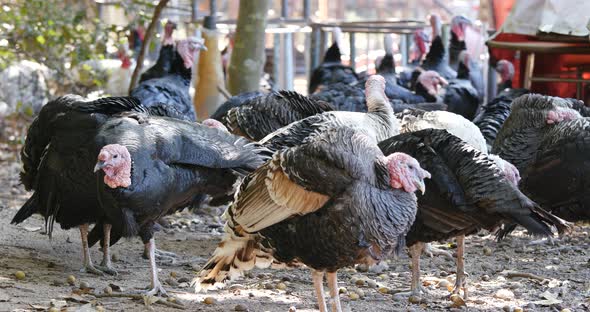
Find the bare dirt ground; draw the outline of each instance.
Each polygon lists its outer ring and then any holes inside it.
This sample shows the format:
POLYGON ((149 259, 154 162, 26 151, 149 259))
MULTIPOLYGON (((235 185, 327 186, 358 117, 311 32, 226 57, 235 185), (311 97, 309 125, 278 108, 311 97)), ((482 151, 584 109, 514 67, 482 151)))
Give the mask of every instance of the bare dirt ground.
MULTIPOLYGON (((568 311, 590 311, 590 254, 588 249, 590 226, 578 225, 570 236, 551 245, 527 245, 532 240, 520 231, 499 244, 486 233, 467 238, 466 266, 469 296, 465 306, 458 308, 451 307, 449 287, 454 283, 455 263, 440 257, 422 257, 422 282, 429 291, 421 304, 410 304, 406 298, 395 294, 400 291, 409 289, 410 276, 407 256, 388 262, 388 267, 381 272, 368 272, 363 268, 350 268, 339 271, 339 286, 343 287, 341 297, 345 311, 516 311, 568 311), (525 277, 512 276, 514 272, 524 273, 525 277), (361 296, 353 301, 353 292, 361 296)), ((115 266, 120 275, 102 277, 80 272, 81 264, 80 236, 77 230, 64 231, 56 227, 52 241, 43 233, 44 220, 36 215, 19 226, 9 225, 10 220, 28 196, 18 181, 20 166, 16 156, 17 145, 0 143, 0 259, 0 311, 43 311, 55 306, 54 311, 180 311, 179 309, 145 299, 101 297, 106 286, 111 285, 115 294, 141 289, 149 284, 149 263, 140 256, 143 248, 139 239, 125 240, 114 246, 115 266), (27 275, 22 281, 15 278, 15 271, 24 271, 27 275), (66 282, 69 274, 76 277, 73 287, 66 282), (89 289, 79 289, 82 282, 87 283, 89 289)), ((254 270, 244 278, 235 281, 223 290, 195 294, 188 284, 216 246, 222 229, 219 216, 223 208, 208 208, 194 214, 186 212, 169 217, 170 226, 157 234, 156 241, 159 248, 177 253, 183 262, 172 265, 160 265, 159 277, 171 295, 189 311, 288 311, 293 306, 298 311, 317 311, 310 275, 307 269, 285 270, 254 270), (206 297, 214 298, 210 305, 203 302, 206 297)), ((100 262, 101 252, 95 246, 91 252, 95 263, 100 262)), ((444 244, 438 246, 454 251, 454 244, 444 244)))

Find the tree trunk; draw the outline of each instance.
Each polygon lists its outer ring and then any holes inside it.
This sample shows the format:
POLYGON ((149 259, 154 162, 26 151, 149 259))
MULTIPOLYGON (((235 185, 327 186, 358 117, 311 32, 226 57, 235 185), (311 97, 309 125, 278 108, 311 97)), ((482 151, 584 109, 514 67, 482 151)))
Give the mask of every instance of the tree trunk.
POLYGON ((232 53, 228 73, 228 91, 234 95, 244 92, 259 90, 259 83, 265 61, 265 32, 267 16, 267 12, 270 7, 270 0, 249 0, 247 1, 240 1, 238 19, 235 40, 235 44, 232 53))
POLYGON ((166 6, 169 0, 160 0, 156 7, 155 7, 153 16, 151 21, 145 33, 144 40, 142 44, 140 52, 137 59, 136 66, 132 75, 128 93, 131 94, 131 91, 134 89, 140 74, 142 67, 146 51, 148 49, 150 41, 156 28, 157 23, 159 22, 159 18, 163 10, 166 6))

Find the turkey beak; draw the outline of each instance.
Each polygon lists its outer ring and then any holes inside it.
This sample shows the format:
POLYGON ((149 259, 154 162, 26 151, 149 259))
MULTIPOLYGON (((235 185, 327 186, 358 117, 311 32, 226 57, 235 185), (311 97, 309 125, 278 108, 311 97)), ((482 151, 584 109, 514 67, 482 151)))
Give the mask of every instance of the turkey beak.
POLYGON ((102 169, 105 165, 105 162, 99 160, 96 164, 93 171, 95 173, 102 169))
POLYGON ((424 179, 429 178, 431 178, 431 174, 427 171, 423 169, 419 168, 419 174, 416 174, 414 178, 414 184, 417 188, 417 189, 421 191, 422 195, 424 195, 426 190, 424 179))
POLYGON ((420 178, 416 177, 414 181, 414 185, 416 186, 418 190, 420 190, 422 195, 424 195, 426 188, 424 180, 420 178))

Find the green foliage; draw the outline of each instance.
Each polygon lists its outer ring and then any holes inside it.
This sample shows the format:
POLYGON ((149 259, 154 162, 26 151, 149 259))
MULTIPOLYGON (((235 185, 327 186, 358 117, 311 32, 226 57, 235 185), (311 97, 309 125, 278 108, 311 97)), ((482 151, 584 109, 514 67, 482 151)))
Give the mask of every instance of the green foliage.
POLYGON ((0 9, 0 33, 4 34, 0 38, 0 69, 4 68, 16 59, 31 59, 44 64, 57 72, 60 77, 66 75, 69 68, 73 67, 85 60, 104 57, 104 45, 99 47, 96 43, 101 41, 105 36, 96 32, 99 28, 95 19, 86 15, 94 12, 95 7, 86 7, 83 1, 78 2, 50 0, 28 0, 26 1, 15 1, 9 6, 4 4, 0 9))

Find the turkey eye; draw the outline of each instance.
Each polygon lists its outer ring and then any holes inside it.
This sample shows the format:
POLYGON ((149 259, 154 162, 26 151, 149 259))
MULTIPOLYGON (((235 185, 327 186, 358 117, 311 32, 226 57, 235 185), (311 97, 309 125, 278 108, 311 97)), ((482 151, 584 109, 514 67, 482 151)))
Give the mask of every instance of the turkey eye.
POLYGON ((118 155, 114 155, 113 158, 118 158, 118 155))

